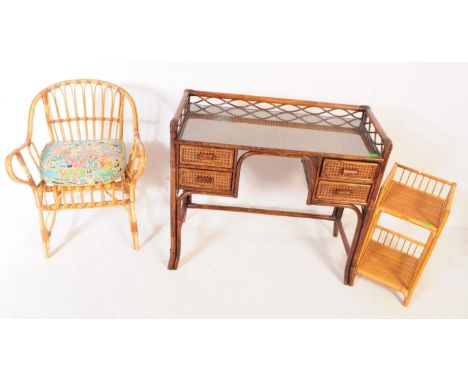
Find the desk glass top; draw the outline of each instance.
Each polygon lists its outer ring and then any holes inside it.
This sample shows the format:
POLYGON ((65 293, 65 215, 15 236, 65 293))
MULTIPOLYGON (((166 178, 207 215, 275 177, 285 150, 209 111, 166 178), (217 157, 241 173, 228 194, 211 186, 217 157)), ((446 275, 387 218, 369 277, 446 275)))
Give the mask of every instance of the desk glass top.
POLYGON ((360 128, 361 119, 354 115, 338 116, 331 114, 324 117, 301 112, 266 111, 212 106, 202 108, 192 104, 189 109, 179 136, 181 140, 257 148, 280 149, 305 152, 324 153, 358 156, 373 156, 374 151, 367 144, 360 128))

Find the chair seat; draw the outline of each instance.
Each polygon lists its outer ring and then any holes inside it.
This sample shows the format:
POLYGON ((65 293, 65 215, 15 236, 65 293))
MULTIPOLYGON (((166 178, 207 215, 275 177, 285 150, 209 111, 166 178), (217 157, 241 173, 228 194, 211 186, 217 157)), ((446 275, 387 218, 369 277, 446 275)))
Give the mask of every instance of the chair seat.
POLYGON ((119 140, 75 140, 73 141, 58 141, 48 143, 43 150, 41 156, 41 164, 40 169, 41 177, 46 184, 59 185, 97 185, 112 182, 121 179, 125 168, 125 156, 123 143, 119 140))

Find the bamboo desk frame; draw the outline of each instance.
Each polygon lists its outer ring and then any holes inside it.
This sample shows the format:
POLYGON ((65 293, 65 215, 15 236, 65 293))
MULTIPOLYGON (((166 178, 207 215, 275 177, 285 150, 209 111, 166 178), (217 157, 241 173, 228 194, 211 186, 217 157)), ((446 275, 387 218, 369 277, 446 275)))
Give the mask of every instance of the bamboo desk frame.
POLYGON ((189 90, 185 91, 170 126, 170 154, 171 176, 170 198, 171 212, 171 247, 168 268, 174 271, 178 266, 181 248, 181 230, 188 208, 252 213, 328 220, 334 223, 333 236, 340 234, 347 254, 347 262, 344 277, 344 284, 353 285, 356 263, 355 254, 359 252, 363 237, 374 209, 382 177, 393 145, 368 106, 350 105, 189 90), (324 214, 209 204, 192 203, 192 195, 197 194, 237 197, 241 168, 246 159, 258 155, 289 157, 301 159, 304 167, 308 188, 306 204, 334 207, 332 214, 324 214), (355 211, 357 218, 356 228, 351 244, 346 236, 341 220, 344 209, 355 211))

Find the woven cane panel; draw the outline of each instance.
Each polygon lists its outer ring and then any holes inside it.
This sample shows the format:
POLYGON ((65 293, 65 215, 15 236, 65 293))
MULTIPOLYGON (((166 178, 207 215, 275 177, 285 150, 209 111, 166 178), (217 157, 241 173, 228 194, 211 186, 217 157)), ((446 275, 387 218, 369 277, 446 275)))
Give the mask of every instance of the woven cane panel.
POLYGON ((251 120, 253 121, 218 119, 206 119, 194 118, 189 115, 179 139, 190 141, 232 145, 255 148, 259 147, 264 148, 292 150, 304 152, 339 154, 368 157, 369 151, 361 135, 350 130, 349 134, 342 130, 328 129, 319 129, 305 125, 301 127, 291 126, 270 125, 262 120, 251 120))
POLYGON ((233 167, 234 150, 230 150, 211 148, 200 147, 196 146, 180 145, 180 163, 188 165, 200 165, 214 167, 227 168, 229 169, 233 167))
POLYGON ((228 172, 207 171, 181 168, 179 170, 179 186, 183 188, 186 187, 191 188, 212 190, 229 191, 231 188, 231 183, 232 173, 228 172))
POLYGON ((371 186, 369 185, 363 185, 344 183, 332 182, 324 181, 320 181, 317 189, 316 196, 319 200, 320 199, 330 200, 338 202, 351 202, 366 203, 371 186))
POLYGON ((346 161, 325 159, 324 162, 321 174, 322 177, 332 177, 348 179, 373 180, 375 176, 378 164, 373 163, 346 161))

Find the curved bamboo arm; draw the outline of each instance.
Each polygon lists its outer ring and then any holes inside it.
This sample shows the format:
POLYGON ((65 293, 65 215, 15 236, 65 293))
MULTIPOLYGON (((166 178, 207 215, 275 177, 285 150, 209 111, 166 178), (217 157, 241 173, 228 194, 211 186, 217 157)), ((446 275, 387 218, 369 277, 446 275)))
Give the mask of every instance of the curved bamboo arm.
POLYGON ((146 163, 147 158, 146 155, 146 151, 142 143, 138 137, 134 142, 126 169, 126 174, 130 181, 134 183, 141 175, 144 170, 146 163))
POLYGON ((128 92, 121 88, 120 90, 129 103, 131 108, 132 116, 133 133, 134 141, 130 154, 128 163, 126 169, 126 174, 131 183, 135 183, 141 175, 144 170, 146 163, 146 151, 140 139, 139 134, 138 117, 135 103, 133 99, 128 92))
POLYGON ((39 101, 42 97, 42 91, 35 96, 32 102, 29 110, 27 135, 25 143, 15 149, 6 157, 5 162, 6 169, 8 174, 13 181, 31 186, 34 189, 38 188, 25 161, 21 152, 26 148, 28 149, 28 153, 35 164, 36 164, 37 170, 39 170, 37 161, 34 157, 34 153, 38 158, 39 156, 36 146, 31 140, 32 138, 35 109, 39 101), (27 179, 22 179, 16 175, 13 169, 13 158, 16 158, 23 169, 27 179))
POLYGON ((37 156, 37 150, 34 144, 30 141, 26 141, 25 143, 14 150, 6 157, 5 164, 7 172, 11 179, 15 182, 28 185, 34 189, 36 189, 37 185, 32 177, 31 172, 26 163, 21 152, 23 149, 27 148, 29 154, 32 158, 35 163, 36 163, 32 153, 31 146, 37 156), (16 175, 13 168, 13 157, 17 160, 23 169, 27 179, 23 179, 16 175))

